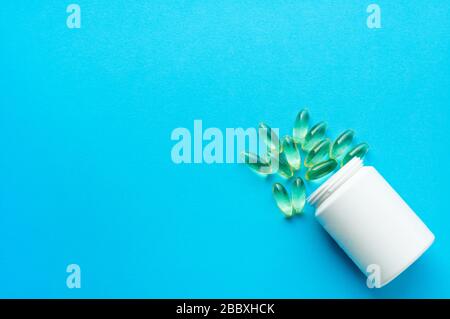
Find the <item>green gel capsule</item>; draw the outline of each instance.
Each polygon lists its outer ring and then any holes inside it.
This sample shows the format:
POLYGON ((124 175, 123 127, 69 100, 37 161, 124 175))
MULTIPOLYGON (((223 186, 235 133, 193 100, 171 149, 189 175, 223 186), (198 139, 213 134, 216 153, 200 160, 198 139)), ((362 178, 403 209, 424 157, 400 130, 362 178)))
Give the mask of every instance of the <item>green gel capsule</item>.
POLYGON ((279 140, 277 135, 275 131, 271 129, 268 125, 262 122, 258 126, 258 132, 263 141, 270 151, 273 152, 278 153, 279 151, 279 140))
POLYGON ((330 159, 323 162, 317 164, 308 169, 308 170, 305 175, 306 180, 315 180, 325 176, 334 171, 337 166, 337 161, 334 159, 330 159))
POLYGON ((305 205, 306 199, 306 192, 305 185, 302 179, 300 178, 296 178, 293 183, 292 192, 292 201, 293 213, 297 214, 301 214, 303 211, 305 205))
POLYGON ((322 121, 313 126, 307 133, 304 139, 304 144, 303 142, 302 147, 304 151, 308 151, 319 141, 325 136, 325 134, 327 127, 327 123, 322 121))
POLYGON ((247 165, 249 167, 254 171, 259 174, 264 174, 262 175, 271 174, 272 172, 271 163, 266 160, 263 159, 256 154, 251 152, 242 152, 241 155, 244 161, 247 165))
MULTIPOLYGON (((292 168, 287 159, 285 152, 284 151, 278 154, 278 161, 274 158, 272 159, 273 163, 279 164, 278 165, 278 169, 277 171, 282 177, 290 179, 294 174, 293 168, 292 168)), ((273 172, 277 168, 272 168, 273 172)))
POLYGON ((302 144, 308 131, 309 120, 310 116, 309 115, 309 111, 306 109, 302 109, 298 114, 295 121, 293 131, 293 136, 295 143, 302 144))
POLYGON ((330 150, 331 143, 329 139, 324 139, 316 144, 308 153, 305 159, 304 164, 306 167, 310 167, 322 161, 326 158, 328 157, 330 150))
POLYGON ((299 151, 295 142, 293 138, 289 136, 285 136, 282 141, 282 152, 286 153, 286 158, 290 166, 295 170, 296 170, 300 169, 301 163, 301 159, 299 151))
POLYGON ((343 166, 353 158, 356 157, 362 158, 365 156, 369 149, 369 145, 366 143, 361 143, 357 145, 347 153, 344 157, 342 161, 341 166, 343 166))
POLYGON ((354 137, 354 131, 349 129, 348 129, 338 136, 334 142, 331 148, 330 156, 336 159, 340 157, 346 152, 347 152, 351 145, 354 137))
POLYGON ((279 183, 275 183, 272 188, 272 192, 275 200, 278 207, 287 218, 291 217, 293 212, 292 205, 291 201, 287 192, 287 191, 283 185, 279 183))

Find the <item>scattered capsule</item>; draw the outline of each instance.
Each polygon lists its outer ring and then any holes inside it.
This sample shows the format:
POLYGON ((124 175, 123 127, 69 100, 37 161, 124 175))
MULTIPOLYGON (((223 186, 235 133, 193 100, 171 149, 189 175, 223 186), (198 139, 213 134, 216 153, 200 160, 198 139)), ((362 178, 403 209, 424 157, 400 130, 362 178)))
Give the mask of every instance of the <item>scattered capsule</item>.
POLYGON ((295 143, 302 144, 308 131, 309 120, 310 116, 309 115, 309 111, 306 109, 302 109, 298 114, 295 121, 293 131, 293 136, 295 143))
POLYGON ((319 141, 325 136, 325 134, 327 127, 327 123, 325 122, 319 122, 310 129, 307 133, 304 139, 304 143, 302 145, 303 150, 308 151, 319 141))
POLYGON ((282 152, 278 154, 278 159, 274 158, 272 160, 273 165, 272 166, 272 171, 277 171, 282 177, 287 178, 291 178, 294 174, 293 168, 292 168, 287 159, 285 152, 282 152), (274 167, 274 163, 278 165, 278 167, 274 167))
POLYGON ((249 167, 254 171, 259 174, 264 174, 262 175, 270 174, 272 173, 272 169, 271 164, 269 161, 263 159, 256 154, 251 152, 242 152, 241 155, 244 161, 247 165, 249 167))
POLYGON ((278 207, 287 218, 291 217, 293 212, 292 204, 288 194, 287 191, 283 185, 279 183, 275 183, 272 188, 272 192, 275 200, 278 207))
POLYGON ((271 152, 275 152, 278 153, 279 147, 279 140, 277 135, 275 131, 271 129, 268 125, 262 122, 261 122, 258 127, 258 131, 260 136, 263 140, 264 142, 271 152))
POLYGON ((317 164, 308 169, 305 175, 306 180, 313 180, 318 179, 327 175, 333 171, 334 171, 337 166, 337 161, 334 159, 329 159, 325 161, 317 164))
POLYGON ((307 154, 305 158, 304 165, 308 167, 310 167, 322 161, 328 157, 330 150, 331 141, 327 138, 317 143, 307 154))
POLYGON ((357 145, 347 153, 344 157, 342 161, 341 166, 343 166, 353 158, 356 157, 362 158, 365 156, 369 149, 369 145, 366 143, 361 143, 357 145))
POLYGON ((348 129, 338 136, 335 141, 334 141, 331 149, 330 156, 333 158, 338 158, 340 157, 347 152, 350 147, 353 140, 354 134, 355 134, 353 130, 348 129))
POLYGON ((296 143, 295 143, 293 138, 289 136, 285 136, 282 141, 282 152, 286 153, 286 158, 290 166, 295 170, 296 170, 300 169, 301 163, 301 157, 298 149, 296 143))
POLYGON ((302 179, 298 177, 294 180, 292 190, 292 201, 291 199, 293 209, 293 213, 297 214, 301 214, 303 211, 305 205, 306 199, 306 192, 305 185, 302 179))

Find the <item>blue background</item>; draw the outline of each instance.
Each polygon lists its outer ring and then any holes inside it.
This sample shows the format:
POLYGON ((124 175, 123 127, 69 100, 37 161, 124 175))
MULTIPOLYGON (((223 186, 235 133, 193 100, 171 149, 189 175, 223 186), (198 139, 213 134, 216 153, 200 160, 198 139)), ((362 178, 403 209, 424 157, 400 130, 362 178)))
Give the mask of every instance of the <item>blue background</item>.
POLYGON ((288 298, 331 297, 450 297, 450 209, 448 200, 450 115, 450 1, 377 1, 381 8, 382 28, 377 30, 366 27, 368 1, 80 1, 82 29, 67 29, 67 1, 6 1, 0 5, 0 297, 263 297, 288 298), (436 242, 422 258, 396 280, 381 290, 368 289, 360 272, 315 221, 310 207, 303 217, 285 221, 271 198, 271 181, 262 180, 242 165, 177 165, 172 162, 170 133, 177 127, 193 128, 194 119, 202 119, 204 127, 255 127, 260 120, 280 128, 282 135, 290 133, 297 111, 308 105, 314 122, 327 120, 332 138, 347 127, 356 130, 358 141, 366 141, 372 146, 366 162, 376 167, 436 234, 436 242), (74 262, 82 268, 82 289, 67 289, 65 267, 74 262))

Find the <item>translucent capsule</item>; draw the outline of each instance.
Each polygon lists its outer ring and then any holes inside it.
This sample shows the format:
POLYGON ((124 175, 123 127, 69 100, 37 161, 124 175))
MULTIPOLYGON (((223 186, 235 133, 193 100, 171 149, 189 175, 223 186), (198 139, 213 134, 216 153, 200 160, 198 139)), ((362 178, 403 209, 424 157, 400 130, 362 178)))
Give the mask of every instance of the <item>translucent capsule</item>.
POLYGON ((336 159, 340 157, 347 152, 351 145, 353 140, 354 134, 355 134, 353 130, 348 129, 338 136, 334 142, 333 143, 330 154, 331 157, 336 159))
POLYGON ((302 179, 300 178, 295 178, 292 189, 292 201, 291 199, 293 209, 293 213, 297 214, 301 214, 303 211, 305 205, 306 199, 306 192, 305 185, 302 179))
POLYGON ((289 136, 285 136, 282 140, 282 152, 286 154, 286 158, 290 166, 295 170, 296 170, 300 169, 301 163, 301 157, 298 149, 296 143, 295 143, 293 138, 289 136))
POLYGON ((277 135, 275 131, 271 129, 268 125, 262 122, 261 122, 258 127, 258 132, 260 136, 263 140, 267 147, 268 147, 269 151, 277 153, 279 152, 279 140, 277 135))
POLYGON ((265 159, 263 159, 256 154, 251 152, 242 152, 241 155, 244 161, 247 165, 249 167, 254 171, 259 174, 264 174, 262 175, 271 174, 272 170, 271 163, 265 159))
POLYGON ((275 200, 278 207, 287 218, 291 217, 293 212, 292 204, 289 196, 287 192, 287 191, 283 185, 279 183, 275 183, 272 188, 272 192, 275 200))
POLYGON ((310 116, 309 115, 309 111, 306 109, 302 109, 298 114, 295 121, 293 131, 293 136, 295 143, 302 144, 308 131, 309 120, 310 116))
POLYGON ((337 166, 337 161, 334 159, 330 159, 323 162, 317 164, 308 169, 304 177, 308 180, 313 180, 318 179, 327 175, 333 171, 334 171, 337 166))
POLYGON ((323 161, 324 159, 328 157, 330 150, 331 143, 329 139, 324 139, 316 144, 307 154, 305 158, 304 164, 306 167, 310 167, 318 163, 323 161))
POLYGON ((353 158, 356 157, 362 158, 365 156, 369 149, 369 145, 366 143, 361 143, 357 145, 347 153, 344 157, 342 161, 341 166, 343 166, 349 161, 353 158))
MULTIPOLYGON (((278 164, 278 171, 277 171, 282 177, 286 178, 290 178, 294 175, 294 171, 287 159, 287 157, 284 151, 280 153, 279 152, 278 158, 277 160, 274 156, 272 159, 273 165, 274 163, 278 164)), ((272 168, 273 171, 276 168, 272 168)))
POLYGON ((302 145, 303 150, 308 151, 319 141, 325 136, 325 134, 327 127, 327 123, 325 122, 319 122, 310 129, 307 133, 304 139, 304 143, 302 145))

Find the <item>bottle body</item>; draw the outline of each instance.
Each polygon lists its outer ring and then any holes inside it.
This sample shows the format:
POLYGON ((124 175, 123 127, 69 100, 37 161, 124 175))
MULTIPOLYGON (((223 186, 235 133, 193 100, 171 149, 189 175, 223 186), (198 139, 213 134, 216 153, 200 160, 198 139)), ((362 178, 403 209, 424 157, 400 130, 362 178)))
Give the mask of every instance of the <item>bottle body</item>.
POLYGON ((334 181, 334 186, 328 189, 326 196, 322 193, 322 199, 316 209, 316 218, 320 223, 339 245, 356 264, 364 274, 368 275, 367 271, 371 265, 376 265, 380 272, 380 283, 382 287, 396 277, 423 254, 434 241, 434 235, 406 203, 374 167, 365 166, 355 168, 338 182, 334 181))

